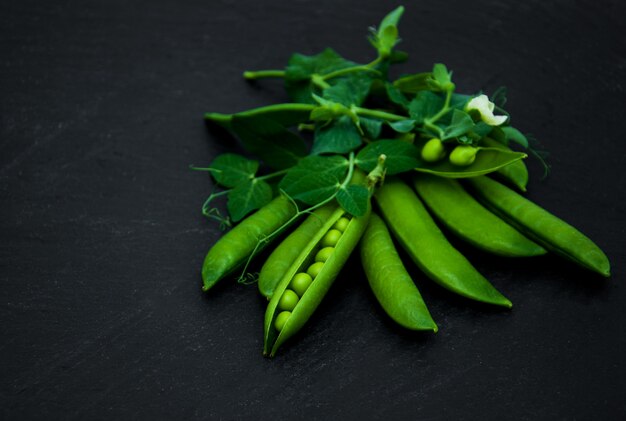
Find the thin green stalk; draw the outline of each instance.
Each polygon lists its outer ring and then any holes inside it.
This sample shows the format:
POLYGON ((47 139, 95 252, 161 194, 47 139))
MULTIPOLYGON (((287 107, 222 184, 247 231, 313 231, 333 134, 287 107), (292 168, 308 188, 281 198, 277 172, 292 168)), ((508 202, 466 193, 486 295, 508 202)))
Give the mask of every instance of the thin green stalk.
POLYGON ((282 70, 260 70, 258 71, 246 71, 243 73, 243 77, 248 80, 253 80, 265 78, 285 78, 286 72, 282 70))
POLYGON ((348 74, 361 71, 371 72, 379 74, 381 73, 377 70, 372 68, 367 65, 357 66, 341 69, 324 75, 321 77, 325 80, 331 79, 342 76, 348 74))
POLYGON ((399 121, 406 120, 410 117, 390 113, 382 111, 358 107, 353 107, 354 111, 361 116, 365 116, 377 118, 390 121, 399 121))

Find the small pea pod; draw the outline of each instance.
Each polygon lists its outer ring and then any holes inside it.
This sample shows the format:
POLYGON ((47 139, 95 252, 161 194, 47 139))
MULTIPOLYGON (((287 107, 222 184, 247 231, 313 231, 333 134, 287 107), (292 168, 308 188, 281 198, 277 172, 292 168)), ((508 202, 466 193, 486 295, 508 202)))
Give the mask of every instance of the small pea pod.
POLYGON ((271 298, 278 283, 301 251, 311 239, 319 230, 335 209, 336 205, 328 204, 316 210, 276 247, 267 259, 260 271, 258 281, 258 288, 262 295, 269 299, 271 298))
MULTIPOLYGON (((274 233, 296 214, 296 209, 293 203, 287 198, 281 195, 259 210, 241 222, 217 241, 207 254, 202 267, 203 291, 207 291, 227 275, 244 263, 251 255, 259 242, 266 239, 270 234, 274 233)), ((269 243, 265 240, 258 251, 269 243)))
POLYGON ((396 322, 405 328, 413 330, 438 332, 438 328, 431 316, 421 295, 410 276, 407 272, 396 250, 386 225, 378 215, 372 213, 366 230, 360 242, 361 261, 370 286, 377 299, 387 314, 396 322))
POLYGON ((320 303, 361 238, 369 220, 370 206, 363 217, 351 217, 343 233, 337 227, 342 224, 346 214, 344 210, 338 207, 322 227, 303 249, 298 257, 292 264, 276 288, 266 310, 264 329, 264 355, 273 357, 281 345, 301 329, 311 316, 320 303), (293 305, 292 295, 294 291, 298 297, 297 302, 293 305), (330 252, 324 251, 331 248, 330 252))
POLYGON ((546 254, 545 249, 527 238, 510 225, 484 207, 466 191, 457 180, 439 177, 428 174, 419 174, 413 178, 413 185, 421 198, 435 217, 454 234, 478 248, 494 254, 509 257, 526 257, 546 254))
MULTIPOLYGON (((496 171, 496 174, 513 185, 521 191, 526 193, 526 187, 528 182, 529 176, 527 168, 523 160, 518 160, 496 171)), ((495 148, 507 151, 511 151, 512 150, 500 142, 490 138, 484 138, 483 140, 484 146, 495 148)))
POLYGON ((443 234, 439 229, 414 191, 399 179, 387 179, 384 185, 376 191, 375 197, 385 220, 396 238, 422 271, 435 282, 455 293, 477 301, 512 308, 511 302, 493 287, 471 264, 465 257, 448 242, 443 234))
POLYGON ((487 177, 477 177, 468 181, 476 193, 493 211, 549 250, 554 252, 590 270, 598 273, 606 277, 610 277, 610 263, 607 257, 601 249, 587 237, 578 230, 534 203, 505 186, 487 177))

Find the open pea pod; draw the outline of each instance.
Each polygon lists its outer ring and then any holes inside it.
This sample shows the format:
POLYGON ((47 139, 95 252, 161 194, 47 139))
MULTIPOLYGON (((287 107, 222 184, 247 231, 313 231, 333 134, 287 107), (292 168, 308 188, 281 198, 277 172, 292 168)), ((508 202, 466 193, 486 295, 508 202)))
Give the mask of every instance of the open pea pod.
POLYGON ((527 157, 527 155, 523 153, 503 150, 495 148, 483 148, 481 147, 477 154, 473 164, 466 166, 458 166, 451 163, 446 159, 437 162, 431 163, 424 162, 419 166, 415 168, 416 171, 434 174, 441 177, 456 178, 468 178, 491 173, 527 157))
POLYGON ((306 323, 323 299, 359 241, 367 226, 371 209, 369 205, 366 214, 360 217, 351 217, 346 225, 340 223, 349 215, 339 206, 302 250, 286 272, 276 288, 265 313, 264 332, 264 355, 273 357, 281 345, 299 331, 306 323), (302 285, 300 280, 307 277, 311 280, 302 285))
POLYGON ((272 120, 286 127, 295 125, 309 121, 309 117, 311 112, 316 106, 311 104, 291 103, 285 103, 266 106, 248 110, 233 114, 211 113, 213 112, 205 113, 204 118, 221 126, 228 129, 232 129, 232 120, 235 115, 240 119, 261 117, 272 120))
MULTIPOLYGON (((518 160, 497 170, 496 174, 514 186, 521 191, 525 192, 529 177, 528 170, 523 160, 518 160)), ((490 138, 484 138, 482 141, 486 147, 494 148, 506 151, 511 151, 511 149, 498 141, 490 138)))
POLYGON ((531 238, 546 248, 588 269, 606 277, 610 277, 610 262, 602 250, 591 240, 575 228, 509 188, 487 177, 477 177, 467 180, 469 184, 484 203, 497 214, 531 238))
POLYGON ((277 246, 264 263, 260 271, 258 281, 258 288, 262 295, 269 299, 271 298, 277 285, 280 281, 293 262, 315 234, 317 234, 336 208, 336 205, 328 204, 316 210, 310 215, 291 233, 277 246))

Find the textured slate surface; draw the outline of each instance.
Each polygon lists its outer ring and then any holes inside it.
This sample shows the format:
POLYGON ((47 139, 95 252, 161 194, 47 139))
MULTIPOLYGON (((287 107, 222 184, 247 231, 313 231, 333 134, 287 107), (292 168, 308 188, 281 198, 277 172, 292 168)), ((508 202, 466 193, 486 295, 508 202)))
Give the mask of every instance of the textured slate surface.
POLYGON ((198 208, 213 186, 206 175, 187 170, 189 164, 204 164, 229 148, 228 139, 206 130, 201 117, 204 111, 232 112, 287 99, 278 81, 249 85, 239 77, 244 69, 281 68, 291 52, 314 53, 329 45, 356 61, 366 62, 373 54, 365 38, 366 30, 396 4, 370 1, 117 1, 25 1, 4 1, 0 7, 0 261, 2 341, 0 345, 0 417, 4 419, 282 419, 288 417, 394 419, 615 419, 626 416, 624 351, 625 177, 622 168, 626 157, 624 4, 618 1, 449 1, 409 4, 400 29, 410 61, 397 72, 423 71, 439 60, 453 69, 459 90, 491 92, 501 84, 509 87, 509 109, 517 126, 539 138, 552 155, 553 174, 541 182, 539 165, 531 160, 530 198, 584 231, 605 250, 613 262, 613 278, 604 281, 552 256, 517 262, 493 258, 459 245, 475 264, 516 305, 511 312, 492 310, 452 296, 413 272, 441 330, 436 336, 411 334, 393 326, 376 304, 357 261, 353 260, 305 330, 272 361, 261 357, 264 302, 253 286, 245 287, 226 281, 206 297, 200 291, 199 269, 206 249, 221 235, 216 225, 203 219, 198 208))

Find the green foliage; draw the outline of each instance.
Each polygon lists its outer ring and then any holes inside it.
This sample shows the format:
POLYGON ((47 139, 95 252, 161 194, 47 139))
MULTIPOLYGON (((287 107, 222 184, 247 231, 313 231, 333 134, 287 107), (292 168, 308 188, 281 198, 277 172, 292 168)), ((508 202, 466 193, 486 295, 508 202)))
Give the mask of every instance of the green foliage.
POLYGON ((444 104, 444 100, 441 96, 430 91, 420 91, 410 103, 408 107, 409 116, 415 121, 416 124, 422 124, 426 119, 435 115, 440 111, 444 104))
POLYGON ((270 202, 272 198, 272 188, 268 183, 262 180, 254 179, 250 179, 247 181, 239 184, 231 190, 228 195, 228 199, 227 208, 232 219, 235 223, 240 220, 245 216, 252 211, 260 208, 270 202))
POLYGON ((315 138, 311 154, 316 155, 326 153, 346 153, 355 149, 361 145, 362 141, 361 135, 353 122, 349 116, 344 115, 336 119, 324 126, 318 126, 315 131, 315 138))
POLYGON ((306 146, 304 142, 300 137, 286 129, 281 125, 272 120, 263 117, 241 118, 234 116, 232 122, 233 131, 238 135, 244 146, 249 152, 258 156, 267 165, 272 168, 279 170, 291 167, 297 163, 300 158, 306 156, 306 146))
POLYGON ((327 199, 335 194, 347 172, 349 167, 347 158, 337 155, 331 156, 310 156, 301 160, 298 164, 289 170, 279 185, 282 190, 293 199, 301 201, 309 205, 315 205, 327 199))
POLYGON ((337 193, 336 199, 343 208, 345 210, 356 217, 363 216, 367 210, 369 199, 369 192, 367 188, 361 185, 349 185, 347 186, 342 186, 337 193))
POLYGON ((323 94, 323 98, 349 107, 353 105, 361 105, 368 95, 372 80, 370 76, 365 74, 352 74, 340 80, 334 85, 324 90, 323 94))
POLYGON ((412 144, 399 140, 380 140, 371 143, 360 151, 356 157, 356 163, 358 167, 365 171, 372 171, 377 166, 379 156, 383 154, 386 155, 385 165, 387 174, 390 175, 408 171, 420 165, 419 150, 412 144))
POLYGON ((212 162, 209 170, 217 183, 225 187, 234 187, 253 178, 259 167, 259 162, 251 160, 236 154, 227 153, 217 156, 212 162))

